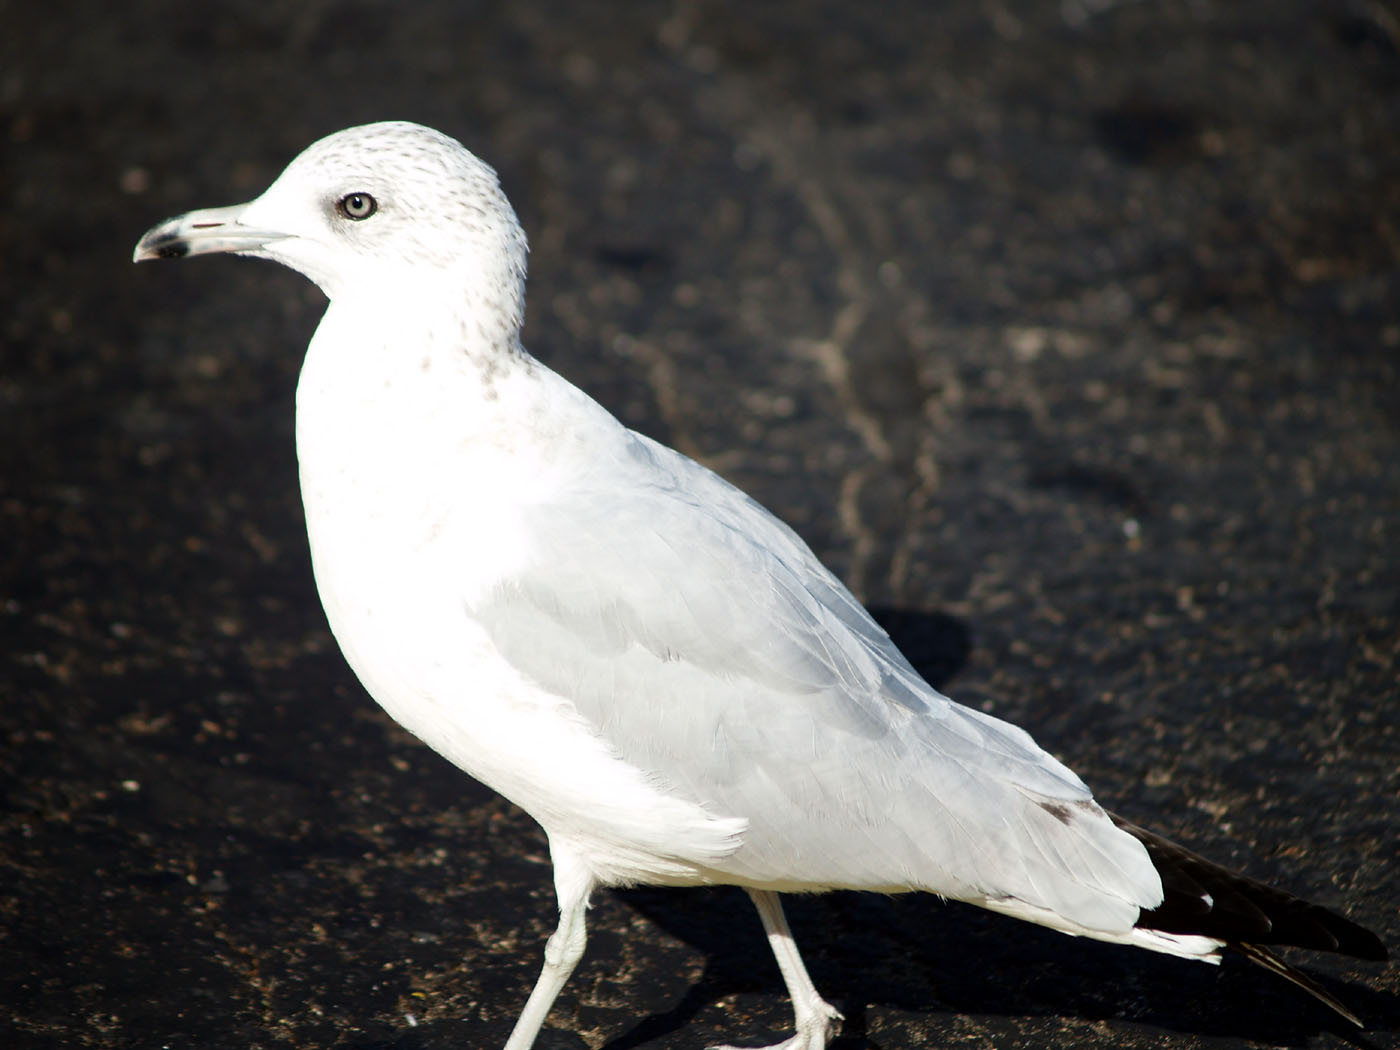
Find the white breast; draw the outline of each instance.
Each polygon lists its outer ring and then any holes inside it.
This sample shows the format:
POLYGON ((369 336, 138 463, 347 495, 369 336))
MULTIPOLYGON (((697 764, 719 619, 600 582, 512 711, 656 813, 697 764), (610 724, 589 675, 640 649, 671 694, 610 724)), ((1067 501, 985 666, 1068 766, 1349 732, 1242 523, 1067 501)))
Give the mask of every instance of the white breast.
POLYGON ((468 612, 483 594, 523 569, 531 558, 520 523, 521 508, 548 499, 597 450, 582 446, 575 434, 603 444, 622 428, 597 406, 531 359, 514 359, 484 371, 455 350, 438 355, 431 333, 374 333, 355 312, 331 308, 309 347, 297 394, 297 441, 303 496, 316 581, 332 631, 358 678, 389 714, 436 751, 530 812, 552 836, 564 836, 581 855, 592 858, 599 881, 706 881, 706 864, 737 849, 744 821, 719 819, 690 802, 665 796, 613 753, 567 700, 540 688, 504 660, 468 612), (417 348, 407 360, 394 355, 403 345, 417 348))

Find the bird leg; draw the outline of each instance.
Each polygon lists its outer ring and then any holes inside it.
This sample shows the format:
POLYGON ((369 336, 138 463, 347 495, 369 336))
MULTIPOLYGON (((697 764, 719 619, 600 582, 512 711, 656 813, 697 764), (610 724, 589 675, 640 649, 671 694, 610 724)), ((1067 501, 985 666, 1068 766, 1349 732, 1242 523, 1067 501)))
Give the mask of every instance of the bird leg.
POLYGON ((589 896, 593 887, 591 879, 575 877, 580 874, 577 866, 551 841, 551 849, 560 917, 557 927, 546 943, 542 970, 503 1050, 530 1050, 554 1002, 584 953, 587 937, 585 920, 589 896))
MULTIPOLYGON (((795 1034, 786 1040, 762 1050, 825 1050, 826 1044, 836 1033, 842 1014, 821 998, 807 972, 786 920, 779 896, 776 892, 750 889, 749 894, 759 912, 771 947, 790 996, 795 1016, 795 1034)), ((709 1050, 739 1050, 739 1047, 711 1047, 709 1050)))

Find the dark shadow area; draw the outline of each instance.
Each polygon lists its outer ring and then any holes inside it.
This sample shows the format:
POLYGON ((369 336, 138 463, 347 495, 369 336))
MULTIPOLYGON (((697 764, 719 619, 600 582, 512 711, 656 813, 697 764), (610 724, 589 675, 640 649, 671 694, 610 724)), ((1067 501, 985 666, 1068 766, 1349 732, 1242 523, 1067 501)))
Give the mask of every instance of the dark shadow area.
POLYGON ((883 606, 873 606, 868 610, 910 662, 929 683, 942 692, 966 663, 972 650, 972 635, 967 625, 957 618, 946 614, 883 606))
MULTIPOLYGON (((1079 939, 924 894, 895 897, 842 892, 813 896, 784 896, 785 910, 818 991, 846 1015, 841 1043, 865 1046, 861 1019, 867 1004, 926 1016, 931 1026, 948 1016, 973 1015, 994 1028, 998 1018, 1055 1017, 1129 1021, 1134 1024, 1216 1039, 1231 1038, 1277 1046, 1304 1047, 1325 1032, 1359 1048, 1377 1045, 1371 1037, 1241 957, 1228 954, 1219 968, 1132 948, 1079 939)), ((608 1042, 606 1050, 628 1050, 687 1028, 726 996, 763 991, 774 1001, 763 1015, 771 1030, 720 1033, 742 1045, 790 1035, 791 1015, 785 990, 750 902, 740 889, 616 891, 619 898, 670 934, 702 950, 707 960, 703 975, 674 1006, 608 1042)), ((1373 1032, 1385 1032, 1400 1022, 1400 998, 1358 982, 1337 981, 1308 966, 1309 953, 1297 952, 1291 958, 1366 1020, 1373 1032)))

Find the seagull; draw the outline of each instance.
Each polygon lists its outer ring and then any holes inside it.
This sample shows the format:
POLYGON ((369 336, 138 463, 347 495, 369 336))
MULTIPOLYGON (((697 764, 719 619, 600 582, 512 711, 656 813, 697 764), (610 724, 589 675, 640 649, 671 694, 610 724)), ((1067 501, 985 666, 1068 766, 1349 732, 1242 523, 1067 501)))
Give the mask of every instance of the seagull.
POLYGON ((225 252, 274 260, 312 279, 330 301, 307 350, 296 392, 296 448, 315 579, 333 635, 367 692, 398 722, 451 762, 527 811, 547 833, 560 915, 539 976, 504 1049, 529 1050, 585 947, 587 902, 598 887, 740 885, 753 899, 793 1005, 794 1032, 778 1050, 824 1050, 842 1017, 814 988, 785 919, 779 894, 844 889, 936 893, 1063 932, 1212 963, 1228 947, 1295 983, 1359 1026, 1356 1015, 1267 947, 1280 943, 1385 960, 1386 949, 1374 934, 1337 914, 1223 868, 1101 809, 1081 779, 1016 726, 955 702, 927 684, 858 601, 792 530, 757 502, 693 460, 630 429, 522 346, 527 241, 494 170, 449 136, 410 122, 383 122, 345 129, 311 145, 253 202, 183 214, 153 227, 136 245, 134 261, 225 252))

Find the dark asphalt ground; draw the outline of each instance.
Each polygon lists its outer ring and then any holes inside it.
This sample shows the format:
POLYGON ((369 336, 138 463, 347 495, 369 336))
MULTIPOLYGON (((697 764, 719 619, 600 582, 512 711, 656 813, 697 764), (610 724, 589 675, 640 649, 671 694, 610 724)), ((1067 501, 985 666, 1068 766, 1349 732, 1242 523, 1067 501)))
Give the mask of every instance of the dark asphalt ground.
MULTIPOLYGON (((0 1047, 41 1048, 444 1050, 500 1046, 534 978, 554 909, 544 840, 532 822, 399 732, 362 694, 328 635, 309 574, 292 447, 292 396, 300 355, 322 309, 319 293, 290 271, 236 259, 131 267, 139 233, 168 214, 252 198, 315 137, 367 119, 410 118, 447 130, 497 166, 533 241, 528 345, 634 426, 705 460, 788 519, 882 616, 922 669, 957 697, 1022 723, 1125 816, 1349 914, 1400 948, 1400 554, 1400 21, 1390 0, 1085 0, 862 4, 677 2, 620 5, 322 2, 299 5, 57 2, 5 6, 0 46, 1 152, 0 543, 0 1047)), ((1322 956, 1290 956, 1371 1022, 1363 1036, 1247 962, 1212 968, 1077 940, 933 899, 838 895, 789 905, 816 982, 849 1018, 840 1047, 1400 1047, 1400 969, 1322 956)), ((778 1036, 791 1015, 756 919, 735 890, 601 893, 588 955, 557 1007, 541 1048, 677 1048, 778 1036)))

